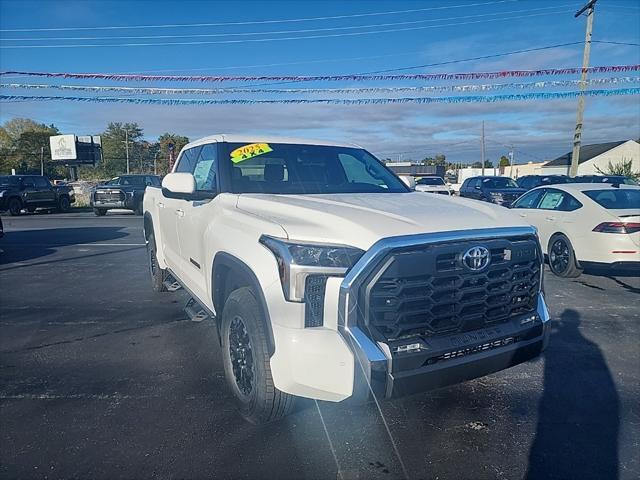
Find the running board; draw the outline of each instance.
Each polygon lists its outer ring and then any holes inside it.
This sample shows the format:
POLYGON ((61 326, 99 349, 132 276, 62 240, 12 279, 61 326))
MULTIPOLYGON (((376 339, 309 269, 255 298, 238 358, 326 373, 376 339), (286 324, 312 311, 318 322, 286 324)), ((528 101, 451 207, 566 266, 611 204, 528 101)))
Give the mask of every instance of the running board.
POLYGON ((164 280, 163 284, 165 288, 168 292, 174 292, 182 288, 181 284, 174 279, 172 275, 168 275, 166 279, 164 280))
POLYGON ((210 314, 208 310, 197 301, 194 297, 190 297, 185 306, 184 309, 185 312, 191 321, 197 322, 201 322, 208 319, 214 319, 213 315, 210 314))

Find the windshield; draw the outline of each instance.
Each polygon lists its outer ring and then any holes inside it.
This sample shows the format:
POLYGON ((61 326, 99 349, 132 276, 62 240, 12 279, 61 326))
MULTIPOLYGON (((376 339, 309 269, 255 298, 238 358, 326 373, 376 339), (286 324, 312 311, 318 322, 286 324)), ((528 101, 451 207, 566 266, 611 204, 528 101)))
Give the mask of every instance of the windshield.
POLYGON ((444 182, 442 178, 438 177, 423 177, 416 181, 416 185, 427 185, 429 186, 444 185, 444 182))
POLYGON ((378 193, 409 192, 408 187, 374 157, 363 149, 344 147, 294 144, 251 144, 229 143, 225 157, 231 166, 231 191, 236 193, 309 194, 342 193, 378 193))
POLYGON ((608 189, 606 190, 595 190, 583 191, 584 194, 606 209, 616 210, 619 209, 640 209, 640 189, 608 189))
POLYGON ((0 176, 0 187, 16 186, 18 183, 18 177, 10 176, 0 176))
POLYGON ((483 179, 482 183, 484 188, 495 189, 519 188, 518 184, 514 180, 510 178, 504 177, 497 177, 495 178, 487 178, 483 179))

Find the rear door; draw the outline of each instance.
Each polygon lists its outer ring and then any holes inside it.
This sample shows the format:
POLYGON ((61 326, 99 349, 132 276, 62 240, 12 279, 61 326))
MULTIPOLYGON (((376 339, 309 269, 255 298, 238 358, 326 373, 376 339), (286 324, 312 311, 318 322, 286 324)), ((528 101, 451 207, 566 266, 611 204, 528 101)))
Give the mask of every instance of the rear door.
POLYGON ((559 232, 565 234, 575 247, 578 241, 587 233, 576 228, 576 215, 575 211, 583 205, 567 192, 559 189, 551 188, 545 188, 543 194, 533 215, 537 216, 537 226, 539 231, 540 241, 545 249, 552 235, 559 232))

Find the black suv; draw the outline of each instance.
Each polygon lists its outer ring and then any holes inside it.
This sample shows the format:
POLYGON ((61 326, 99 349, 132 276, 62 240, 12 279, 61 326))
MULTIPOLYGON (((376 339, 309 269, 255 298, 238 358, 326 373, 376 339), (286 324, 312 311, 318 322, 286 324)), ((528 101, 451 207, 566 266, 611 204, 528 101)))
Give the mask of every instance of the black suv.
POLYGON ((546 185, 561 184, 572 183, 572 179, 565 175, 527 175, 518 178, 517 181, 518 186, 527 190, 529 190, 539 186, 546 185))
POLYGON ((53 209, 63 212, 69 211, 75 200, 73 189, 67 186, 53 186, 48 178, 40 175, 9 175, 0 177, 0 211, 8 210, 11 216, 19 215, 25 209, 31 213, 38 209, 53 209))
POLYGON ((492 176, 479 176, 466 179, 462 185, 460 191, 460 196, 485 201, 507 207, 511 205, 519 196, 526 192, 526 189, 522 188, 512 179, 508 177, 492 176))
POLYGON ((573 182, 578 183, 597 183, 616 184, 639 185, 635 179, 626 176, 618 175, 583 175, 581 176, 576 176, 573 180, 573 182))
POLYGON ((160 177, 156 175, 140 174, 142 175, 123 175, 112 179, 97 187, 91 195, 91 204, 97 216, 104 216, 109 209, 124 209, 133 210, 137 215, 142 215, 142 202, 145 190, 147 186, 161 187, 161 182, 160 177))

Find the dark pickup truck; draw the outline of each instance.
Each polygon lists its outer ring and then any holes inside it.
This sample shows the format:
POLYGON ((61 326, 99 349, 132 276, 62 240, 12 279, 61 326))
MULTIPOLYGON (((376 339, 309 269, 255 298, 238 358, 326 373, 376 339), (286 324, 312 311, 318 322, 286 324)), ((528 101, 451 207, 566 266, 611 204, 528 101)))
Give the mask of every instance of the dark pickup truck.
POLYGON ((91 204, 97 216, 104 216, 109 209, 124 209, 133 210, 137 215, 142 215, 142 200, 147 186, 161 187, 161 181, 158 175, 123 175, 112 179, 101 185, 97 186, 91 195, 91 204))
POLYGON ((37 209, 54 209, 61 212, 69 211, 75 200, 75 196, 72 188, 64 185, 53 186, 47 177, 36 175, 10 175, 8 176, 0 176, 0 211, 8 211, 13 216, 19 215, 24 209, 32 213, 37 209))
POLYGON ((459 192, 461 197, 471 198, 496 204, 503 206, 508 207, 527 190, 522 188, 512 179, 507 177, 491 176, 479 176, 466 179, 462 185, 459 192))

